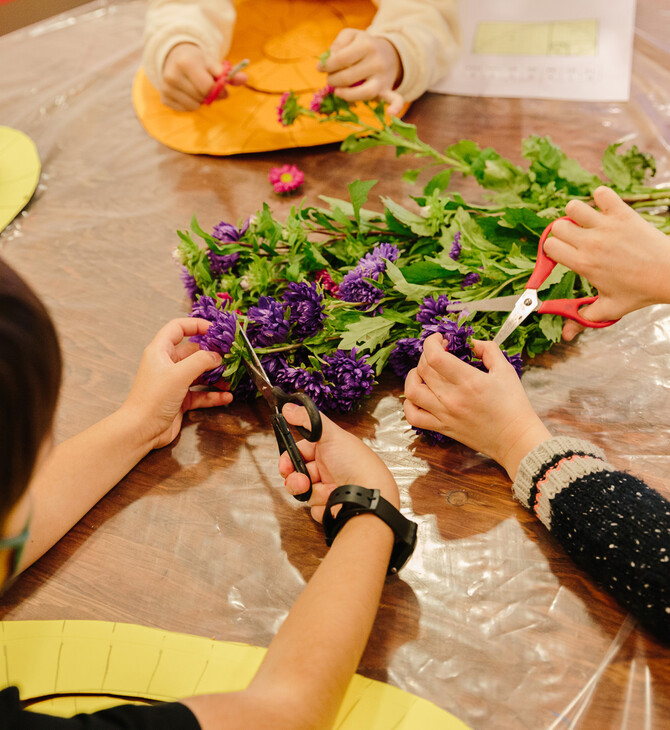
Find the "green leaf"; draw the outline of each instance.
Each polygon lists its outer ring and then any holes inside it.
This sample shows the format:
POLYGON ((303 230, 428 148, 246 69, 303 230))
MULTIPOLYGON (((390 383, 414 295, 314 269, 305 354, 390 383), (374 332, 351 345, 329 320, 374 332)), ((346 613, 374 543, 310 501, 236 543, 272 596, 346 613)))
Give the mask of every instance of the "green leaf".
POLYGON ((415 183, 422 169, 409 169, 404 172, 402 176, 402 181, 410 183, 415 183))
POLYGON ((451 177, 451 170, 443 170, 435 175, 426 185, 423 190, 424 195, 429 196, 435 191, 441 192, 447 188, 451 177))
POLYGON ((391 198, 382 197, 382 202, 388 211, 399 221, 410 228, 412 232, 420 236, 427 236, 431 235, 430 229, 426 224, 422 217, 409 211, 395 202, 391 198))
POLYGON ((626 190, 631 186, 632 178, 630 171, 623 157, 619 155, 616 151, 621 145, 621 143, 616 143, 608 146, 603 155, 602 164, 604 172, 614 185, 621 190, 626 190))
POLYGON ((413 263, 408 266, 400 268, 400 272, 408 283, 415 284, 421 284, 438 279, 445 279, 452 278, 459 275, 457 269, 448 269, 441 265, 424 259, 413 263))
POLYGON ((362 206, 366 201, 370 190, 377 182, 377 180, 366 181, 358 180, 348 185, 348 188, 353 209, 354 216, 357 223, 360 224, 361 219, 360 214, 360 210, 362 206))
POLYGON ((382 316, 364 316, 356 322, 347 325, 337 349, 350 350, 355 347, 360 351, 368 350, 372 351, 384 343, 388 336, 395 322, 389 320, 382 316))
POLYGON ((374 368, 376 376, 379 377, 387 363, 389 357, 395 346, 395 343, 390 344, 377 350, 367 358, 367 364, 374 368))
POLYGON ((561 338, 563 323, 563 318, 557 315, 541 315, 539 322, 539 328, 544 336, 551 342, 558 342, 561 338))
POLYGON ((406 281, 400 270, 393 262, 387 260, 386 267, 386 273, 393 283, 393 288, 398 291, 412 301, 417 301, 421 300, 425 297, 431 295, 435 291, 434 287, 425 286, 417 284, 412 284, 406 281))
POLYGON ((407 123, 396 117, 392 117, 390 128, 392 131, 400 136, 413 142, 418 142, 417 128, 414 124, 407 123))
MULTIPOLYGON (((334 215, 338 211, 351 218, 354 218, 354 208, 351 202, 340 199, 321 195, 318 197, 331 207, 334 215)), ((359 211, 360 221, 368 223, 382 220, 383 216, 379 213, 368 209, 360 208, 359 211)), ((342 223, 342 220, 336 221, 342 223)))
POLYGON ((454 217, 455 222, 462 233, 462 242, 468 243, 473 248, 483 251, 497 251, 498 247, 494 244, 489 242, 476 222, 468 212, 459 207, 454 217))
POLYGON ((385 140, 381 140, 376 135, 371 135, 359 137, 354 133, 344 139, 340 146, 340 150, 349 153, 354 153, 377 146, 382 146, 388 144, 385 140))

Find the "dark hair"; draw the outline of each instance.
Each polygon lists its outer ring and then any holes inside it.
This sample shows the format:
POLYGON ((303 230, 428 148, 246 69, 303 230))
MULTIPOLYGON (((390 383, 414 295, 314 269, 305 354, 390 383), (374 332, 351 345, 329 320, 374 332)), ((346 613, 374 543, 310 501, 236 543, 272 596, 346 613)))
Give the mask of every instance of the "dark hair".
POLYGON ((0 259, 0 525, 28 486, 40 448, 51 429, 61 381, 62 362, 59 344, 54 325, 45 307, 33 291, 10 266, 0 259))

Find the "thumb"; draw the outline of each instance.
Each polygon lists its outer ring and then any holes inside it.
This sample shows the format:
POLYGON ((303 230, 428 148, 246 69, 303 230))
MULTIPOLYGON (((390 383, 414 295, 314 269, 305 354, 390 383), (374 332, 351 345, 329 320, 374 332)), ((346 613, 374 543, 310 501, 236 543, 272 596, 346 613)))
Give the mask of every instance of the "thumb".
POLYGON ((472 342, 475 355, 480 358, 488 371, 496 370, 495 369, 509 364, 498 345, 492 341, 473 340, 472 342))
MULTIPOLYGON (((310 420, 309 415, 304 407, 293 403, 286 403, 282 409, 282 413, 289 424, 299 426, 308 429, 310 428, 310 420)), ((319 441, 322 441, 332 435, 335 430, 339 428, 336 424, 327 417, 323 413, 319 412, 322 423, 322 435, 319 441)))
POLYGON ((219 366, 222 361, 221 355, 215 352, 204 350, 200 350, 187 357, 175 365, 179 369, 180 373, 188 383, 192 383, 205 372, 219 366))
POLYGON ((206 68, 208 72, 212 75, 214 80, 219 78, 224 71, 224 67, 222 61, 216 60, 208 59, 206 63, 206 68))

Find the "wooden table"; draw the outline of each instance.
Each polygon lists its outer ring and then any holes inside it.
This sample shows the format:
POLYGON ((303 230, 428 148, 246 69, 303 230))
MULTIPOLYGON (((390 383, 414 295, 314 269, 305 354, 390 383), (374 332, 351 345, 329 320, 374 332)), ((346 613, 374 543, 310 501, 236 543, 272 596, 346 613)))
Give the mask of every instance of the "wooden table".
MULTIPOLYGON (((292 203, 272 196, 266 177, 270 165, 295 161, 305 172, 308 204, 322 194, 342 197, 353 178, 381 180, 375 191, 405 202, 413 187, 398 180, 411 163, 382 148, 350 157, 330 147, 222 159, 187 156, 165 148, 145 134, 130 105, 130 84, 140 56, 143 2, 93 3, 69 16, 0 38, 0 94, 3 123, 23 130, 35 139, 43 161, 44 177, 31 206, 0 238, 3 255, 30 281, 49 305, 61 334, 67 369, 57 424, 58 438, 69 437, 118 407, 128 391, 143 347, 166 320, 187 313, 188 306, 171 253, 194 211, 204 226, 247 218, 267 199, 275 211, 286 212, 292 203)), ((389 583, 360 672, 431 699, 475 728, 666 728, 670 719, 670 651, 627 620, 623 609, 574 564, 535 518, 512 500, 508 479, 492 462, 457 444, 435 449, 415 438, 402 418, 399 381, 386 376, 361 412, 338 420, 381 452, 400 484, 404 509, 420 523, 419 544, 410 566, 389 583)), ((297 503, 284 495, 276 470, 276 446, 261 405, 191 413, 176 443, 148 456, 2 598, 0 619, 97 619, 129 622, 266 646, 326 550, 320 529, 297 503)), ((660 307, 632 315, 611 330, 589 333, 529 364, 523 381, 536 409, 554 432, 586 437, 605 448, 615 465, 629 469, 666 494, 670 462, 670 310, 660 307)), ((670 179, 667 151, 670 131, 670 19, 660 0, 639 1, 633 90, 630 104, 594 104, 425 96, 412 107, 407 120, 418 124, 421 137, 438 148, 467 137, 520 161, 521 138, 545 133, 593 172, 606 145, 633 134, 635 143, 658 157, 660 181, 670 179)), ((477 193, 469 181, 454 182, 469 197, 477 193)))

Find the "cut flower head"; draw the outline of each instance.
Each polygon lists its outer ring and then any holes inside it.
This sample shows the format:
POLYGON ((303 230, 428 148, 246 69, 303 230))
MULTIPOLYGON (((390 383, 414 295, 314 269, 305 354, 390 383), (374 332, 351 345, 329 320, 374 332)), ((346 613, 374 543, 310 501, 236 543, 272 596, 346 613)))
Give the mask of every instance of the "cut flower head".
POLYGON ((274 167, 270 170, 268 178, 273 187, 275 193, 282 194, 287 194, 293 192, 303 184, 304 180, 304 174, 297 166, 286 164, 280 167, 274 167))

